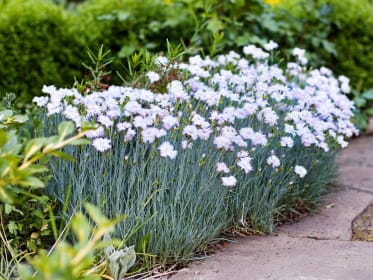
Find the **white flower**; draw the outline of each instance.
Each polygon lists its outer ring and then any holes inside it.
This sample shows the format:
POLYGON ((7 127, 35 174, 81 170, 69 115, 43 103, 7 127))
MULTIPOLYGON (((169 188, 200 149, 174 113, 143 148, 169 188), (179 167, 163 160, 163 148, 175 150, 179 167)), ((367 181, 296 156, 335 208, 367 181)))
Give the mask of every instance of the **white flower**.
POLYGON ((196 126, 194 125, 186 125, 183 130, 183 134, 186 135, 190 136, 192 139, 193 140, 199 139, 198 138, 198 136, 199 132, 196 126))
POLYGON ((298 57, 302 57, 305 56, 305 50, 303 49, 297 48, 297 47, 293 49, 293 55, 298 57))
POLYGON ((63 113, 63 114, 66 118, 71 120, 74 121, 77 127, 81 127, 81 117, 77 108, 70 105, 67 105, 65 109, 63 113))
POLYGON ((132 125, 130 123, 126 122, 121 122, 123 123, 118 123, 117 125, 117 129, 120 133, 120 131, 124 131, 124 130, 132 128, 132 125))
POLYGON ((237 181, 237 180, 234 176, 231 176, 227 177, 221 177, 223 186, 232 187, 236 185, 237 181))
POLYGON ((252 164, 251 166, 251 162, 252 158, 250 157, 244 157, 242 158, 238 161, 237 166, 238 166, 242 169, 243 169, 246 174, 252 171, 253 169, 252 164))
POLYGON ((105 132, 103 127, 99 127, 94 130, 90 130, 86 132, 85 136, 90 139, 96 138, 104 136, 105 132))
POLYGON ((229 173, 230 170, 229 169, 224 162, 219 162, 216 164, 216 168, 217 172, 229 173))
POLYGON ((337 139, 338 144, 343 148, 347 147, 348 146, 348 142, 344 140, 344 137, 342 136, 338 136, 337 139))
POLYGON ((108 116, 104 115, 100 115, 97 120, 106 127, 111 127, 113 124, 113 122, 108 116))
POLYGON ((136 130, 132 129, 128 129, 125 136, 124 140, 127 141, 129 141, 133 139, 136 135, 136 130))
POLYGON ((169 62, 167 58, 163 56, 160 56, 155 59, 155 64, 159 66, 167 66, 169 62))
POLYGON ((178 125, 178 120, 177 118, 170 115, 167 116, 162 119, 163 127, 167 130, 171 129, 173 127, 178 125))
POLYGON ((182 148, 184 149, 188 149, 186 148, 191 149, 193 147, 193 143, 191 142, 186 141, 188 140, 183 140, 182 143, 182 148))
POLYGON ((111 147, 111 140, 106 138, 97 138, 93 140, 92 144, 98 152, 103 152, 110 149, 111 147))
POLYGON ((172 145, 168 142, 164 142, 159 146, 160 156, 163 157, 168 157, 172 159, 175 159, 177 155, 177 152, 172 145))
POLYGON ((268 165, 273 166, 271 167, 275 168, 279 167, 281 163, 278 157, 274 155, 270 155, 272 156, 268 157, 266 161, 268 165))
POLYGON ((350 93, 351 89, 348 83, 342 83, 341 87, 341 91, 344 93, 350 93))
POLYGON ((264 49, 268 51, 270 51, 274 49, 278 48, 278 44, 275 42, 271 40, 269 42, 264 45, 264 49))
POLYGON ((307 174, 307 170, 302 166, 297 166, 299 165, 295 166, 294 171, 295 173, 299 175, 300 178, 306 177, 304 176, 307 174))
POLYGON ((286 137, 282 137, 281 140, 281 146, 283 147, 287 147, 292 148, 294 144, 294 142, 292 138, 288 136, 284 136, 286 137))
POLYGON ((140 128, 139 127, 144 129, 148 126, 152 125, 153 124, 153 120, 152 119, 148 117, 136 116, 134 119, 133 124, 136 128, 140 128))
POLYGON ((257 113, 257 116, 258 120, 264 121, 266 123, 272 126, 276 124, 278 119, 278 117, 276 113, 271 109, 273 108, 265 108, 263 109, 257 113))
POLYGON ((149 71, 146 75, 146 76, 150 81, 152 83, 156 82, 160 80, 160 75, 157 73, 153 71, 149 71))
POLYGON ((156 130, 158 129, 152 128, 144 128, 141 134, 142 136, 142 141, 145 143, 153 143, 157 137, 156 130))
POLYGON ((214 139, 214 143, 218 149, 220 149, 229 150, 232 146, 231 139, 227 138, 229 137, 221 136, 219 136, 214 139))
POLYGON ((264 59, 268 58, 269 55, 261 49, 256 47, 257 46, 251 45, 247 45, 249 46, 245 46, 243 49, 244 54, 249 55, 250 55, 255 59, 264 59))
POLYGON ((47 106, 48 113, 47 114, 48 116, 59 113, 62 111, 63 107, 58 103, 48 103, 47 106))
POLYGON ((240 158, 248 157, 249 155, 250 154, 246 151, 241 151, 237 153, 237 157, 240 158))
POLYGON ((308 60, 305 56, 305 50, 303 49, 298 48, 294 48, 293 51, 293 55, 297 57, 298 60, 301 65, 306 65, 308 61, 308 60))
POLYGON ((42 96, 38 97, 34 97, 32 101, 38 105, 36 106, 42 107, 46 105, 49 101, 49 97, 45 96, 42 96))

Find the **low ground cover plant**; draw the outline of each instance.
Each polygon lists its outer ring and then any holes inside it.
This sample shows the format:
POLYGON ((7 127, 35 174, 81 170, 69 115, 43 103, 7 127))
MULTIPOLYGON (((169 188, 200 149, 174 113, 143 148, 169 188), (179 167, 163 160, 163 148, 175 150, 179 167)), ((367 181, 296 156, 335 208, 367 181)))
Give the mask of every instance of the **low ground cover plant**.
POLYGON ((114 86, 98 91, 80 91, 76 89, 59 89, 53 86, 44 86, 44 96, 34 98, 34 102, 45 110, 46 133, 52 133, 56 125, 63 119, 72 120, 78 128, 85 120, 96 124, 95 130, 86 134, 92 141, 92 145, 79 148, 70 147, 65 151, 78 160, 74 162, 52 161, 50 165, 53 175, 48 184, 48 194, 65 204, 67 216, 82 208, 86 201, 99 206, 110 219, 123 214, 128 217, 118 225, 114 235, 128 244, 136 244, 139 252, 155 254, 154 261, 165 263, 188 260, 200 248, 213 240, 224 230, 230 227, 244 227, 270 233, 275 223, 274 217, 288 212, 315 207, 327 184, 334 176, 336 151, 347 145, 346 139, 358 132, 350 121, 354 104, 345 96, 350 90, 349 81, 345 76, 334 77, 332 71, 326 68, 309 70, 304 50, 296 48, 292 53, 296 61, 287 63, 284 70, 271 61, 278 44, 271 41, 262 49, 252 45, 244 47, 242 56, 232 51, 214 58, 197 56, 190 57, 188 63, 170 60, 162 56, 155 58, 153 68, 142 75, 129 87, 114 86), (128 229, 135 229, 133 233, 128 236, 128 229))

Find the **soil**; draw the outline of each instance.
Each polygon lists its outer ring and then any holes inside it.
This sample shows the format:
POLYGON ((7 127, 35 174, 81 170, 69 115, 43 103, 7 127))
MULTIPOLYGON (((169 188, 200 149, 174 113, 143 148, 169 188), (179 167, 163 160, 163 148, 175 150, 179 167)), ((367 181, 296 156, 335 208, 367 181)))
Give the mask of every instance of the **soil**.
POLYGON ((352 223, 352 240, 356 240, 363 241, 373 242, 373 203, 371 203, 360 215, 356 217, 356 218, 352 223))

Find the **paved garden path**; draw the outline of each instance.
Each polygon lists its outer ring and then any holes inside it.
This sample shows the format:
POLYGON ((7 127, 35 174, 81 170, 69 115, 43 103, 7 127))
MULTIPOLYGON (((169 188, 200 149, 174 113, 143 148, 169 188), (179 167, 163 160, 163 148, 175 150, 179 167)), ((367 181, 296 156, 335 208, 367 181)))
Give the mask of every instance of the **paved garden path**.
MULTIPOLYGON (((309 216, 297 223, 280 227, 273 235, 250 237, 237 240, 226 248, 207 260, 200 263, 195 263, 173 276, 170 280, 268 280, 373 280, 373 242, 361 241, 352 241, 352 224, 373 201, 373 137, 362 137, 352 141, 349 147, 341 152, 338 158, 339 167, 339 175, 332 190, 327 196, 320 212, 309 216)), ((373 227, 373 219, 369 226, 373 227)))

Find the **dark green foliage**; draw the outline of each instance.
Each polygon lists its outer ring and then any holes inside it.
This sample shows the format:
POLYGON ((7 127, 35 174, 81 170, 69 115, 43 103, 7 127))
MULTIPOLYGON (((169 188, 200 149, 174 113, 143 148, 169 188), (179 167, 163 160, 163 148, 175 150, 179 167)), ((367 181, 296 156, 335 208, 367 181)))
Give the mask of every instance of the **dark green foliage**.
POLYGON ((88 40, 89 34, 81 32, 83 26, 76 28, 73 23, 79 20, 72 15, 67 13, 60 7, 42 0, 13 0, 0 5, 0 55, 1 59, 0 76, 0 92, 11 91, 22 97, 20 101, 27 104, 33 95, 39 95, 43 84, 55 84, 61 86, 72 85, 74 75, 80 75, 82 71, 81 63, 85 58, 86 49, 89 44, 88 40))
POLYGON ((335 0, 305 1, 300 0, 298 1, 283 1, 282 7, 286 8, 290 13, 302 23, 301 36, 313 35, 314 39, 296 42, 303 44, 304 47, 314 52, 315 54, 338 74, 342 74, 351 78, 355 88, 361 90, 373 87, 373 76, 370 74, 373 70, 373 66, 371 62, 373 59, 373 52, 371 48, 373 40, 373 3, 368 0, 349 0, 339 1, 335 0), (317 48, 312 48, 312 41, 321 38, 326 41, 321 43, 317 48), (336 51, 328 51, 333 48, 336 51))

